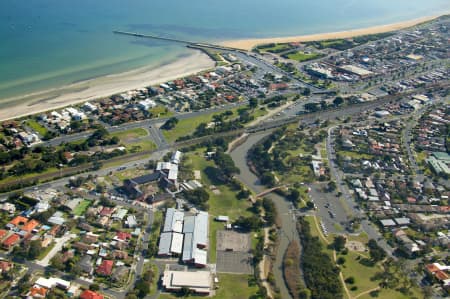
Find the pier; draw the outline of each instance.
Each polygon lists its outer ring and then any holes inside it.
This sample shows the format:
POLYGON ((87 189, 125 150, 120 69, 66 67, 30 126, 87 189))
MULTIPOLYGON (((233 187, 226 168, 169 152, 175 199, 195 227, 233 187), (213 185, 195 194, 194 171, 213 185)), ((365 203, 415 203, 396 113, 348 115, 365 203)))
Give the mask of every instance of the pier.
POLYGON ((131 36, 142 38, 144 38, 164 41, 171 42, 180 43, 192 48, 207 48, 221 50, 232 51, 236 51, 244 53, 247 52, 240 49, 234 48, 208 43, 191 41, 175 38, 162 37, 154 35, 137 33, 138 32, 132 32, 116 30, 112 33, 117 34, 131 36))

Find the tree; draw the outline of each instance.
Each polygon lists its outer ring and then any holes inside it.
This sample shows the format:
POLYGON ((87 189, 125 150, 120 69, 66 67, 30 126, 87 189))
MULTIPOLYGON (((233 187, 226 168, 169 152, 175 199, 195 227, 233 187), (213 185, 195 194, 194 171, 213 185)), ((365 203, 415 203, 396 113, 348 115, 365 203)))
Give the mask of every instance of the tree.
POLYGON ((354 284, 355 282, 355 281, 354 277, 351 276, 346 279, 345 280, 346 283, 349 284, 354 284))
POLYGON ((270 172, 265 172, 261 175, 260 179, 261 183, 270 187, 275 186, 276 183, 274 175, 270 172))
POLYGON ((335 182, 334 181, 330 181, 327 185, 327 188, 329 192, 334 192, 332 191, 336 190, 337 186, 335 182))
POLYGON ((344 249, 345 247, 346 242, 346 238, 343 236, 335 236, 333 242, 333 248, 338 252, 344 249))
POLYGON ((245 230, 255 230, 261 227, 261 219, 257 216, 255 215, 253 215, 249 217, 245 217, 241 216, 235 221, 234 225, 235 225, 245 230))
POLYGON ((33 240, 35 241, 31 241, 29 246, 28 253, 28 259, 32 260, 36 259, 39 255, 42 249, 41 242, 40 240, 33 240))
POLYGON ((171 130, 172 129, 178 124, 179 120, 175 117, 170 117, 161 127, 161 129, 167 130, 171 130))
POLYGON ((342 97, 339 96, 337 97, 333 100, 333 104, 336 106, 340 106, 344 101, 342 97))
POLYGON ((386 252, 380 247, 374 239, 370 239, 368 243, 369 251, 369 253, 373 261, 375 262, 383 260, 386 256, 386 252))
POLYGON ((89 286, 89 290, 96 291, 97 291, 101 288, 100 287, 97 283, 94 283, 89 286))
POLYGON ((255 98, 251 98, 249 101, 249 108, 254 109, 258 106, 258 99, 255 98))
POLYGON ((308 96, 312 93, 311 92, 310 88, 304 88, 302 93, 304 96, 308 96))
POLYGON ((296 189, 292 189, 289 195, 288 194, 288 199, 292 201, 293 203, 297 203, 300 198, 300 192, 296 189))
POLYGON ((305 110, 306 110, 310 112, 315 112, 319 110, 318 104, 316 103, 306 103, 304 106, 305 110))

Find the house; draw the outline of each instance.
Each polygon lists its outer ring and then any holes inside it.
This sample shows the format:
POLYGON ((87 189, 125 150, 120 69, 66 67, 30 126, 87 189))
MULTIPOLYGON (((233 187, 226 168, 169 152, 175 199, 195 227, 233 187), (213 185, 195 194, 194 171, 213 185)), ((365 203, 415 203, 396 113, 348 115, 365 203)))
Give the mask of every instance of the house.
POLYGON ((57 225, 61 225, 65 223, 65 218, 64 220, 63 213, 61 211, 57 211, 49 218, 47 222, 51 224, 57 225))
POLYGON ((125 251, 118 250, 114 250, 113 254, 112 252, 112 257, 115 259, 127 259, 128 257, 128 253, 125 251))
POLYGON ((5 250, 9 250, 13 247, 19 243, 20 243, 20 236, 17 234, 13 234, 8 237, 2 242, 2 246, 5 250))
POLYGON ((111 216, 113 213, 115 209, 111 207, 103 207, 101 211, 100 212, 100 216, 104 216, 111 217, 111 216))
POLYGON ((100 294, 96 292, 89 290, 84 290, 80 295, 80 299, 102 299, 104 298, 103 295, 100 294))
POLYGON ((0 274, 9 272, 14 266, 14 264, 10 262, 2 260, 0 262, 0 274))
POLYGON ((97 267, 96 272, 98 274, 104 276, 110 276, 112 273, 113 268, 114 264, 114 261, 110 260, 103 260, 101 264, 97 267))
POLYGON ((29 233, 30 233, 36 229, 40 224, 40 222, 34 219, 32 219, 24 225, 22 226, 21 230, 26 232, 29 233))
POLYGON ((27 298, 45 298, 48 291, 46 288, 37 286, 33 286, 27 294, 27 298))
POLYGON ((1 229, 0 230, 0 240, 2 240, 8 233, 8 231, 1 229))
POLYGON ((125 223, 127 227, 131 228, 135 228, 137 225, 136 217, 134 215, 131 215, 127 216, 127 219, 125 223))
POLYGON ((130 237, 132 237, 130 233, 126 232, 117 232, 115 237, 113 238, 116 240, 122 241, 126 241, 130 239, 132 238, 130 237))
POLYGON ((81 270, 86 273, 90 274, 93 272, 92 257, 89 255, 84 255, 81 259, 79 263, 77 264, 79 265, 81 270))
POLYGON ((71 283, 69 281, 54 277, 47 278, 43 277, 41 277, 35 282, 35 286, 38 286, 50 289, 57 287, 61 289, 65 290, 69 289, 71 283))
POLYGON ((24 225, 29 221, 28 218, 26 218, 22 216, 17 216, 11 220, 6 226, 8 228, 12 230, 13 230, 20 227, 24 225))
POLYGON ((98 241, 99 235, 89 232, 85 234, 83 238, 83 242, 89 244, 96 243, 98 241))

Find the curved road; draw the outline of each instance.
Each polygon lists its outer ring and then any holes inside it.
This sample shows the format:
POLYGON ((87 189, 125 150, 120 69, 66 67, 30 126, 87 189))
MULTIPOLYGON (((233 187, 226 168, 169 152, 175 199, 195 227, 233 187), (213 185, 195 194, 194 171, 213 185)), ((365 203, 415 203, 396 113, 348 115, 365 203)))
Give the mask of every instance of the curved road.
MULTIPOLYGON (((299 239, 296 227, 296 221, 292 209, 293 207, 291 203, 282 197, 272 193, 266 196, 272 199, 275 204, 282 223, 282 226, 279 232, 279 246, 276 255, 273 271, 275 278, 276 284, 280 291, 281 298, 292 298, 288 290, 283 277, 283 271, 282 267, 284 254, 290 242, 296 239, 299 243, 299 239)), ((263 138, 272 132, 266 132, 250 135, 245 142, 234 149, 230 154, 237 167, 239 168, 241 172, 238 176, 239 180, 251 189, 256 193, 260 193, 266 189, 263 185, 260 184, 258 177, 251 172, 246 161, 247 154, 251 147, 263 138)))

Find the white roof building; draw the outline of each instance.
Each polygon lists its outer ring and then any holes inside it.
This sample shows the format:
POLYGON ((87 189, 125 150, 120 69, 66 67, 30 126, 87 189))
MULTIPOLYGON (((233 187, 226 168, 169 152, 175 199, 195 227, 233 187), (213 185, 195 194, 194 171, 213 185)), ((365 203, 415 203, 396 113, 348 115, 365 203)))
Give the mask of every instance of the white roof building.
POLYGON ((49 278, 40 277, 36 282, 35 284, 48 289, 51 289, 57 286, 59 287, 67 290, 70 286, 70 281, 68 281, 58 278, 53 277, 49 278))
POLYGON ((183 288, 187 288, 197 293, 202 294, 210 294, 212 287, 212 276, 211 272, 207 271, 171 271, 165 270, 162 279, 162 284, 165 289, 172 291, 177 291, 183 288))
POLYGON ((180 162, 182 153, 179 151, 175 151, 172 156, 171 158, 171 162, 174 164, 179 164, 180 162))
POLYGON ((172 254, 176 254, 178 255, 182 253, 183 243, 183 234, 181 233, 173 233, 172 236, 172 240, 171 244, 170 251, 172 254))

